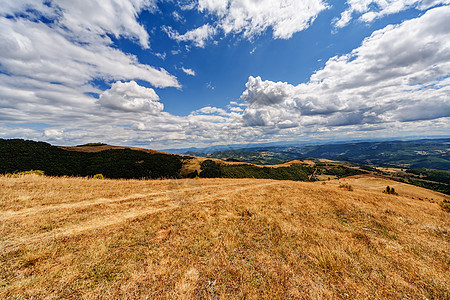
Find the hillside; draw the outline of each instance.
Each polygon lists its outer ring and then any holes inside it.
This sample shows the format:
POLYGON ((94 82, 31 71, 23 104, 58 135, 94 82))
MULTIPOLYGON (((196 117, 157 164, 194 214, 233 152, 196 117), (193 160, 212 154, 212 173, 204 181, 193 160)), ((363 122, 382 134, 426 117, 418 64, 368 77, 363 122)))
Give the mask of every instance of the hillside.
POLYGON ((117 180, 100 180, 81 178, 43 177, 29 175, 16 177, 0 176, 0 298, 36 298, 93 299, 102 298, 197 299, 241 299, 245 298, 296 299, 314 298, 369 299, 449 299, 450 217, 437 203, 450 197, 426 189, 367 175, 323 182, 302 182, 247 179, 117 180), (394 186, 398 196, 381 193, 387 185, 394 186))
POLYGON ((290 160, 314 158, 326 158, 341 161, 350 161, 359 164, 364 164, 383 166, 394 166, 404 168, 424 168, 445 170, 450 171, 450 138, 439 139, 404 141, 391 141, 369 142, 347 143, 335 143, 301 146, 292 145, 282 146, 257 146, 245 145, 243 149, 217 151, 210 153, 202 153, 200 148, 196 151, 187 151, 187 155, 203 156, 208 158, 229 159, 260 164, 275 164, 290 160))
POLYGON ((20 172, 36 169, 44 171, 46 175, 57 176, 92 176, 96 174, 102 174, 108 178, 142 179, 169 178, 192 178, 198 176, 208 178, 253 178, 301 180, 317 180, 311 176, 316 173, 319 168, 321 174, 325 173, 331 176, 347 176, 359 174, 363 172, 345 166, 333 164, 319 166, 315 163, 310 161, 295 161, 280 165, 262 166, 239 162, 233 162, 216 159, 210 159, 171 154, 147 149, 106 145, 98 143, 72 147, 55 146, 42 142, 28 141, 16 139, 12 140, 6 140, 0 139, 0 174, 20 172))
POLYGON ((58 147, 43 142, 27 141, 18 139, 8 140, 0 139, 0 174, 11 173, 36 169, 44 171, 46 175, 57 176, 92 176, 99 173, 109 178, 177 178, 182 166, 181 157, 156 151, 134 148, 121 147, 106 145, 74 147, 58 147))
POLYGON ((359 166, 353 163, 334 161, 325 159, 305 160, 294 160, 278 164, 268 165, 261 165, 229 159, 224 160, 213 158, 196 157, 184 155, 175 155, 154 150, 130 147, 115 146, 98 143, 69 147, 53 146, 47 143, 15 139, 11 140, 0 139, 0 174, 23 172, 31 170, 42 170, 46 175, 57 176, 93 176, 101 173, 105 178, 126 179, 186 178, 200 177, 205 178, 249 178, 306 181, 328 180, 362 174, 378 174, 395 180, 409 183, 444 193, 450 194, 450 171, 444 171, 425 169, 375 168, 372 166, 359 166))

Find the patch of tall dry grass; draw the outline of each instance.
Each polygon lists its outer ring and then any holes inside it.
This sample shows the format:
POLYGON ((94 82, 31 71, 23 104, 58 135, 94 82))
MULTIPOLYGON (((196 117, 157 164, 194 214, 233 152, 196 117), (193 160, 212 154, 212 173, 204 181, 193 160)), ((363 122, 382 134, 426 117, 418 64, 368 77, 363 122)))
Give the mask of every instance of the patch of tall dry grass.
MULTIPOLYGON (((449 299, 450 295, 449 213, 442 210, 437 203, 413 199, 412 193, 423 193, 435 198, 445 196, 414 187, 396 187, 400 196, 387 195, 367 185, 373 182, 367 177, 352 180, 353 191, 340 189, 333 181, 326 184, 283 181, 240 179, 207 179, 143 181, 133 180, 97 180, 81 178, 57 178, 25 176, 17 178, 0 177, 0 298, 123 298, 176 299, 211 298, 215 299, 266 298, 274 299, 373 298, 449 299)), ((381 186, 394 183, 375 181, 381 186)))

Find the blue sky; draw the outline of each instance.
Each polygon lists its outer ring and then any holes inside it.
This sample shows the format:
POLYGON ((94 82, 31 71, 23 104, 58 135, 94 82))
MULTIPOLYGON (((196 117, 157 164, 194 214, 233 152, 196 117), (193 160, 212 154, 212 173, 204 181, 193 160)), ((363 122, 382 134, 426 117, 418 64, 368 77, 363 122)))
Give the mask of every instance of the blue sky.
POLYGON ((5 1, 0 10, 0 35, 3 42, 0 46, 0 137, 40 140, 61 145, 71 145, 96 142, 160 149, 166 148, 281 141, 337 140, 391 137, 449 136, 450 98, 450 0, 444 0, 362 0, 336 1, 314 0, 300 1, 246 0, 224 1, 212 0, 160 1, 155 0, 5 1))

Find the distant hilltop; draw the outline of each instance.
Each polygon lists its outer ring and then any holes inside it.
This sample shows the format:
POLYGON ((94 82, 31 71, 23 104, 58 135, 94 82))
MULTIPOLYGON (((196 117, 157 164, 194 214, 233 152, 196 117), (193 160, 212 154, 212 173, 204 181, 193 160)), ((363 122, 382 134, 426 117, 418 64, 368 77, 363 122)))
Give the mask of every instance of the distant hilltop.
POLYGON ((6 140, 0 138, 0 174, 38 170, 49 176, 73 176, 90 177, 101 174, 102 177, 120 179, 200 178, 249 178, 306 181, 323 181, 363 174, 371 174, 427 188, 450 195, 450 171, 421 168, 406 168, 405 165, 436 165, 445 169, 448 163, 448 150, 442 150, 442 142, 408 142, 404 144, 397 142, 312 146, 304 146, 310 148, 275 148, 263 150, 241 151, 219 151, 211 154, 179 155, 148 149, 109 145, 101 143, 91 143, 72 147, 60 146, 53 146, 48 143, 17 139, 6 140), (389 161, 395 161, 401 167, 383 166, 389 161), (317 157, 311 157, 313 153, 319 153, 317 157), (333 160, 318 157, 337 158, 333 160), (373 163, 380 162, 379 166, 373 163))

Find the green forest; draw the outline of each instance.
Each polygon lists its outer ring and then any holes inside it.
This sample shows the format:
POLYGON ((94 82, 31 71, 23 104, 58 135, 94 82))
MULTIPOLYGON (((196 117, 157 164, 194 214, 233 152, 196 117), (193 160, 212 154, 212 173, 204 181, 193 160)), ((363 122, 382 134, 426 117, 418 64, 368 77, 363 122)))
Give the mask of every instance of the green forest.
POLYGON ((262 167, 248 164, 230 165, 226 165, 218 164, 211 160, 207 160, 202 163, 201 168, 200 177, 213 178, 245 178, 268 179, 303 181, 315 181, 314 177, 309 178, 314 172, 317 174, 324 174, 337 176, 338 178, 343 177, 366 173, 360 170, 337 165, 330 166, 323 164, 316 164, 314 167, 312 166, 296 164, 290 166, 273 168, 274 167, 262 167))
POLYGON ((115 149, 92 153, 88 152, 70 151, 64 150, 44 142, 27 141, 18 139, 8 140, 0 139, 0 174, 12 173, 30 170, 43 170, 47 176, 92 176, 96 174, 102 174, 107 178, 124 178, 129 179, 133 178, 137 179, 142 178, 177 178, 182 165, 181 158, 175 155, 161 154, 150 154, 142 151, 126 149, 115 149))

